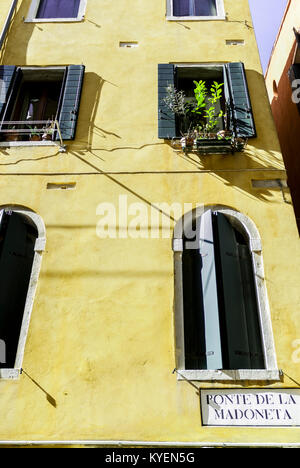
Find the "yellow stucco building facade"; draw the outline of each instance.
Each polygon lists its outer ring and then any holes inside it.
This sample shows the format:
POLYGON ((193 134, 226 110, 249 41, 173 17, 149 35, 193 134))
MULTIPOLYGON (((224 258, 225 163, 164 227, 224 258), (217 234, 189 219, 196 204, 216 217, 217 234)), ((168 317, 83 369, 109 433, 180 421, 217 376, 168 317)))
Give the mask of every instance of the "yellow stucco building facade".
MULTIPOLYGON (((1 51, 1 104, 0 193, 3 236, 7 240, 9 227, 16 218, 34 239, 29 274, 13 357, 9 358, 10 333, 16 322, 9 323, 8 342, 0 335, 3 350, 0 374, 0 441, 2 445, 129 446, 291 446, 300 444, 299 394, 300 376, 300 244, 283 162, 262 73, 248 1, 222 0, 205 4, 209 10, 185 10, 184 2, 100 0, 73 2, 76 13, 47 18, 47 2, 19 0, 16 5, 1 51), (203 279, 203 311, 199 329, 206 344, 188 364, 187 356, 194 344, 187 333, 196 326, 184 320, 188 310, 198 313, 199 301, 189 306, 187 297, 202 289, 187 271, 189 251, 178 222, 186 212, 194 213, 197 205, 201 213, 194 221, 208 214, 223 221, 238 231, 249 254, 255 292, 255 311, 261 351, 234 349, 235 356, 260 360, 260 364, 230 364, 230 329, 237 337, 243 330, 238 318, 231 317, 231 300, 239 286, 225 284, 231 273, 220 268, 223 247, 221 234, 214 264, 217 290, 208 300, 203 279), (195 71, 195 78, 218 76, 227 84, 232 106, 229 112, 236 136, 246 145, 227 153, 216 151, 208 140, 206 150, 180 148, 178 130, 163 122, 160 92, 165 93, 164 79, 171 70, 186 83, 195 71), (33 129, 41 129, 41 122, 49 128, 52 139, 31 140, 33 129), (251 134, 236 131, 246 114, 251 134), (238 109, 239 92, 249 100, 238 109), (240 89, 234 91, 234 73, 238 74, 240 89), (223 360, 223 364, 209 364, 212 356, 223 360), (14 142, 9 135, 19 133, 14 142)), ((11 302, 19 293, 19 283, 10 288, 5 284, 9 297, 2 303, 0 313, 11 308, 11 302)), ((191 261, 202 280, 208 254, 201 251, 204 223, 201 227, 200 245, 203 273, 197 269, 197 259, 191 261)), ((13 4, 10 0, 1 0, 1 28, 13 4)), ((4 259, 1 274, 6 275, 4 259)))

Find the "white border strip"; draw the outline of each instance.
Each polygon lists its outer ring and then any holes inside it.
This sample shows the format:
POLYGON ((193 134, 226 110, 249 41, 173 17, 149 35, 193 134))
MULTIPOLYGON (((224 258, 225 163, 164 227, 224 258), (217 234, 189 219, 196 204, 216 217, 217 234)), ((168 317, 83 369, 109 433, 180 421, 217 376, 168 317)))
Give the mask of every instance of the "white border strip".
POLYGON ((67 446, 72 445, 76 445, 108 447, 114 447, 116 448, 131 447, 133 451, 134 449, 139 447, 164 448, 213 448, 237 447, 242 448, 252 447, 269 448, 300 448, 300 442, 291 443, 279 442, 278 443, 274 442, 247 442, 243 443, 241 442, 237 443, 233 442, 202 442, 166 441, 158 442, 158 441, 114 440, 50 440, 42 440, 38 441, 28 440, 24 441, 18 440, 19 441, 11 440, 0 440, 0 445, 34 446, 47 445, 51 446, 56 445, 63 445, 67 446))

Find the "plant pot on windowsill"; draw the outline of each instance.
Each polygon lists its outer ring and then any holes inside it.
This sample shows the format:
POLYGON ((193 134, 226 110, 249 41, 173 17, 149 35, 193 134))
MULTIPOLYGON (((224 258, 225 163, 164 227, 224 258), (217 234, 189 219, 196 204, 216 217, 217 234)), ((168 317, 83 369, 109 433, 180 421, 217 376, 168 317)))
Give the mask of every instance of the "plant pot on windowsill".
POLYGON ((22 137, 18 131, 17 131, 15 126, 7 126, 7 128, 5 129, 7 133, 3 133, 3 140, 9 142, 19 141, 23 138, 22 137))
POLYGON ((46 132, 42 134, 42 140, 45 141, 52 141, 53 137, 53 133, 46 133, 46 132))
POLYGON ((7 142, 21 141, 19 140, 21 140, 21 136, 17 133, 5 133, 3 137, 3 140, 7 142))
POLYGON ((32 134, 34 135, 30 135, 30 141, 41 141, 41 138, 39 134, 32 134))
POLYGON ((192 148, 194 144, 194 138, 189 136, 184 136, 186 137, 182 137, 180 141, 181 148, 184 150, 192 148))

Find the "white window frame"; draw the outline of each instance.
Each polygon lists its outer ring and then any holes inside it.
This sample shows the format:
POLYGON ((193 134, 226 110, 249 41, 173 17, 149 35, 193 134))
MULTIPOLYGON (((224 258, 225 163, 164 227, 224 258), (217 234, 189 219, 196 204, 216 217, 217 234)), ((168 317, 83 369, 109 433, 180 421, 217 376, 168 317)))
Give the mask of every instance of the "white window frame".
POLYGON ((166 16, 167 20, 172 21, 195 21, 220 20, 224 20, 226 19, 226 15, 224 5, 224 0, 216 0, 217 16, 181 16, 181 17, 173 15, 173 0, 166 0, 167 2, 167 12, 166 16))
POLYGON ((282 371, 278 370, 276 355, 268 297, 264 275, 264 270, 262 254, 262 245, 258 230, 253 222, 248 217, 237 211, 221 206, 204 207, 204 211, 210 210, 219 212, 227 216, 232 224, 241 227, 247 236, 251 253, 258 303, 258 309, 265 363, 266 369, 210 370, 185 370, 184 342, 184 319, 183 296, 182 261, 183 245, 183 236, 187 228, 184 224, 186 219, 191 220, 193 216, 186 216, 178 222, 175 228, 173 241, 174 261, 175 289, 175 301, 174 320, 176 351, 176 362, 177 376, 178 380, 203 381, 231 381, 233 382, 246 380, 265 381, 280 381, 282 371))
POLYGON ((28 290, 24 310, 23 318, 20 332, 15 364, 13 368, 2 368, 0 363, 0 380, 17 380, 21 373, 26 343, 33 306, 36 293, 37 285, 42 262, 42 255, 45 250, 46 242, 46 230, 45 225, 41 217, 37 214, 29 209, 18 207, 14 205, 7 205, 3 206, 0 206, 0 215, 5 210, 9 211, 9 210, 27 217, 35 224, 38 232, 38 236, 35 243, 34 251, 35 251, 28 290))
POLYGON ((87 4, 87 0, 81 0, 77 17, 73 18, 36 18, 36 17, 40 3, 41 0, 32 0, 25 22, 34 22, 38 23, 55 22, 79 22, 83 20, 85 16, 86 8, 87 4))

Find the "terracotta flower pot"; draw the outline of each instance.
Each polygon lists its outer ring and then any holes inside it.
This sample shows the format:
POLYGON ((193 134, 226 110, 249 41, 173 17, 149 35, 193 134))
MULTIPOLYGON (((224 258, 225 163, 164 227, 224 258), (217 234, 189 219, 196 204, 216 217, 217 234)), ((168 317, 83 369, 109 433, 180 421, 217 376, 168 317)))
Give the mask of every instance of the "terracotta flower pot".
POLYGON ((41 139, 40 135, 31 135, 30 137, 30 141, 40 141, 41 139))

